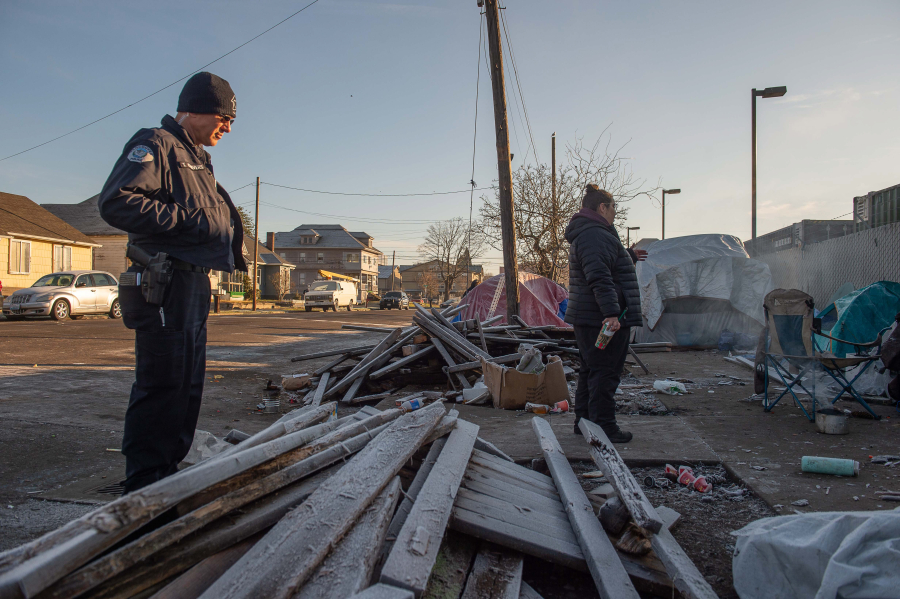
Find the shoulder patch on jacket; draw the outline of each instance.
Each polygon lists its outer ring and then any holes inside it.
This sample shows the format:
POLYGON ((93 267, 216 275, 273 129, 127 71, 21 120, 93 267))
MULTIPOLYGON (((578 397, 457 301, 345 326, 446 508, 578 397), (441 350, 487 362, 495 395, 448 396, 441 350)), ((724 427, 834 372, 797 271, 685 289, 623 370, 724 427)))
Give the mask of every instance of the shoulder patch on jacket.
POLYGON ((132 148, 127 157, 129 161, 140 163, 154 161, 154 156, 152 150, 148 147, 143 145, 139 145, 132 148))

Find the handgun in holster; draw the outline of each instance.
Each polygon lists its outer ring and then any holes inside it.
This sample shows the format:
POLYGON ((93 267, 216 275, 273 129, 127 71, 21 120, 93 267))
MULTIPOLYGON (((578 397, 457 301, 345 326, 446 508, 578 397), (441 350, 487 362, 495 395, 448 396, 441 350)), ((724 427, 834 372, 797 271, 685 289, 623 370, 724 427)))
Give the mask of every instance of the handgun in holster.
POLYGON ((120 279, 120 285, 140 285, 143 297, 148 304, 161 306, 164 301, 166 290, 172 280, 174 268, 166 253, 160 252, 152 256, 141 248, 135 245, 129 244, 125 255, 135 263, 144 267, 144 271, 140 273, 123 273, 120 279))

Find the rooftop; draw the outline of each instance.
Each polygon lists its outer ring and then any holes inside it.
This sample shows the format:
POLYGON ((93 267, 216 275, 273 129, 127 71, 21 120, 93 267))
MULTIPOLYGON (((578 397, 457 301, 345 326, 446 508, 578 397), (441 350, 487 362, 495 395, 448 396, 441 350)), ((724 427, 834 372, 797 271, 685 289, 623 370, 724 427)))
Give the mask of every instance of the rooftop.
POLYGON ((99 194, 79 203, 73 204, 43 204, 42 207, 86 235, 127 235, 127 233, 108 224, 100 215, 98 203, 99 194))
POLYGON ((0 192, 0 235, 6 235, 40 237, 82 244, 96 245, 94 241, 82 232, 31 200, 24 196, 0 192))

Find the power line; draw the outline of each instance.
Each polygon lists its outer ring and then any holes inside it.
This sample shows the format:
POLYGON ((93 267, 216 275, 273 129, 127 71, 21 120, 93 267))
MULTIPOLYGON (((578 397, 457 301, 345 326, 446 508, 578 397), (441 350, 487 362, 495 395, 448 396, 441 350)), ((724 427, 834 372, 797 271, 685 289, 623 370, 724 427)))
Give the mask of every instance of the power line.
POLYGON ((68 136, 106 119, 148 99, 175 85, 210 66, 247 45, 299 14, 318 2, 320 0, 313 0, 310 3, 249 40, 236 47, 208 63, 175 81, 140 99, 128 105, 69 132, 37 145, 2 158, 0 161, 4 161, 8 159, 25 153, 43 146, 68 136))
POLYGON ((513 67, 514 74, 525 117, 528 133, 531 140, 532 147, 535 156, 536 162, 540 163, 537 150, 533 139, 533 135, 523 93, 521 89, 519 77, 517 71, 517 66, 511 40, 509 34, 504 13, 500 11, 501 22, 504 30, 507 46, 509 50, 510 57, 513 67))
POLYGON ((440 220, 404 220, 386 219, 368 218, 352 217, 344 215, 338 215, 314 212, 301 210, 261 201, 261 204, 272 207, 299 213, 330 218, 335 218, 350 221, 355 221, 367 223, 383 223, 387 224, 402 223, 415 223, 426 224, 440 222, 440 220))
MULTIPOLYGON (((470 193, 470 189, 441 192, 417 193, 389 194, 355 193, 326 191, 307 189, 265 182, 261 182, 261 184, 270 186, 312 193, 317 193, 331 195, 352 196, 375 197, 417 197, 424 196, 447 195, 465 193, 470 193)), ((487 190, 492 189, 489 187, 477 188, 477 190, 487 190)), ((435 221, 426 221, 429 222, 437 222, 435 221)))

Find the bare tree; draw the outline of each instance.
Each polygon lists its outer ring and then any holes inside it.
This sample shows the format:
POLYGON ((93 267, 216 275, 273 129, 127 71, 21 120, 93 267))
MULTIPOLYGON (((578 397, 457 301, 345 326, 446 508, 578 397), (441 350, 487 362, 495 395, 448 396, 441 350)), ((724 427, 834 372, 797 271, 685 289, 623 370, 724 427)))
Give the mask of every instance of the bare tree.
POLYGON ((423 290, 423 301, 427 301, 430 303, 431 299, 437 295, 440 284, 440 280, 436 271, 428 270, 417 272, 416 278, 418 286, 423 290))
MULTIPOLYGON (((512 174, 518 261, 522 269, 551 279, 564 285, 568 280, 568 243, 563 235, 572 215, 580 209, 585 186, 591 182, 613 194, 617 205, 617 214, 614 225, 618 228, 624 227, 628 211, 627 202, 642 196, 651 197, 658 187, 648 188, 645 181, 634 176, 627 158, 620 156, 625 145, 611 151, 611 136, 606 128, 592 145, 585 145, 582 137, 566 144, 565 159, 557 165, 556 198, 552 197, 552 173, 548 164, 524 165, 512 174)), ((498 191, 493 199, 483 195, 480 213, 489 244, 495 249, 502 250, 498 191)))
POLYGON ((470 229, 468 221, 460 217, 438 222, 429 226, 425 240, 419 249, 425 261, 436 261, 438 267, 437 272, 440 282, 444 284, 444 300, 448 299, 453 283, 461 276, 465 277, 471 262, 483 255, 486 249, 485 235, 482 228, 475 222, 470 229))
POLYGON ((283 299, 284 295, 290 291, 291 280, 289 271, 285 269, 279 268, 277 272, 273 273, 269 276, 269 282, 276 294, 278 300, 283 299))

